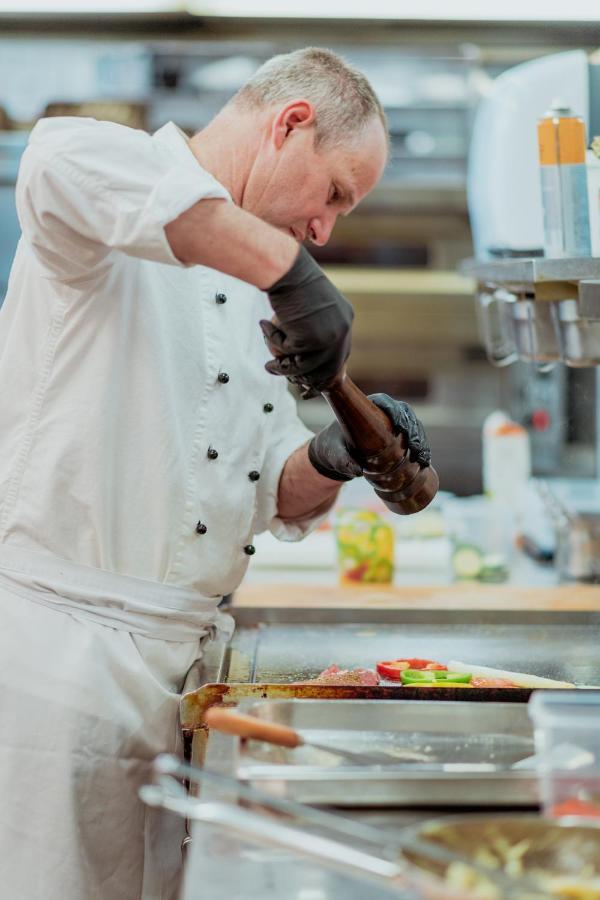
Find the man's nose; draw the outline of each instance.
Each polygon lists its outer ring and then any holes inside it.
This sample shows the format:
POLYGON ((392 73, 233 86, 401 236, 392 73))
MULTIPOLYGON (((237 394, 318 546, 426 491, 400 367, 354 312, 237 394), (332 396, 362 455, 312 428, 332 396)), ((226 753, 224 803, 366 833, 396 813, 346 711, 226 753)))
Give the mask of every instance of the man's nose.
POLYGON ((318 246, 324 246, 328 241, 333 230, 337 218, 337 214, 328 212, 310 220, 307 232, 308 237, 311 242, 318 246))

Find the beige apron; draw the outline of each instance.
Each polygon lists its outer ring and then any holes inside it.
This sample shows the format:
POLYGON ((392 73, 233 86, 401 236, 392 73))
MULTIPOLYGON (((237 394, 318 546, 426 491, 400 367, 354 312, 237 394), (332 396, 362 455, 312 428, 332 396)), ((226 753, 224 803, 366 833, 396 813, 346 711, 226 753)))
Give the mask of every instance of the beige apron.
POLYGON ((180 859, 181 823, 143 807, 136 794, 147 775, 148 765, 157 753, 178 749, 177 719, 179 695, 187 670, 201 654, 203 643, 218 631, 230 635, 233 621, 215 608, 219 598, 203 597, 182 589, 73 564, 55 557, 0 545, 0 879, 2 896, 24 900, 172 900, 177 894, 180 859))

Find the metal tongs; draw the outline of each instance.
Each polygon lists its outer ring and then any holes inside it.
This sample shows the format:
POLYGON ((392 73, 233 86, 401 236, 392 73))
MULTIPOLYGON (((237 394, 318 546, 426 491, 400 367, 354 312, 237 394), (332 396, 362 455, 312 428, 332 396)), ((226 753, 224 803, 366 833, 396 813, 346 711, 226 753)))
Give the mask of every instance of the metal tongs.
POLYGON ((267 721, 254 716, 246 715, 224 708, 215 706, 208 710, 204 718, 205 724, 218 731, 245 739, 252 739, 292 749, 305 746, 329 753, 353 764, 360 764, 372 766, 393 765, 397 760, 387 752, 363 752, 315 741, 311 738, 302 734, 291 727, 267 721))
POLYGON ((401 854, 408 853, 448 867, 452 863, 460 863, 493 885, 504 900, 547 900, 547 896, 526 875, 516 879, 433 842, 416 837, 406 831, 384 831, 292 801, 275 797, 232 778, 183 763, 175 756, 164 754, 156 758, 153 767, 154 783, 142 787, 139 792, 141 798, 148 806, 164 808, 189 820, 223 827, 228 833, 262 845, 294 852, 341 872, 387 888, 407 900, 407 890, 416 891, 415 897, 432 896, 469 900, 463 891, 460 895, 450 887, 434 881, 432 875, 421 873, 401 854), (202 799, 191 795, 183 785, 183 781, 208 788, 212 787, 232 797, 233 801, 202 799), (312 831, 282 823, 282 817, 306 824, 312 831), (356 847, 372 846, 377 849, 372 854, 356 847))

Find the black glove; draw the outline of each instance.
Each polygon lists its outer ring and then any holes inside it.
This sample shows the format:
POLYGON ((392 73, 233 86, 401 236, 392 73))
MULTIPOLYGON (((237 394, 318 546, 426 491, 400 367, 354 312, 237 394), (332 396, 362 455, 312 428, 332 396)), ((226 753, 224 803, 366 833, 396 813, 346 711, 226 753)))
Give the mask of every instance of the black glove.
POLYGON ((279 325, 263 320, 260 324, 267 340, 282 356, 266 363, 267 370, 274 374, 286 376, 291 381, 305 385, 317 390, 327 385, 341 369, 350 352, 353 311, 351 305, 329 280, 305 248, 301 246, 299 254, 289 271, 267 291, 279 325))
MULTIPOLYGON (((346 443, 339 423, 334 421, 315 436, 310 442, 308 448, 309 459, 315 469, 324 476, 336 481, 347 481, 362 474, 361 467, 351 454, 351 450, 346 443)), ((401 434, 406 438, 410 461, 418 463, 423 469, 430 465, 431 453, 425 432, 421 423, 410 406, 402 401, 396 400, 385 394, 369 395, 370 400, 386 414, 392 423, 392 430, 395 435, 401 434)))

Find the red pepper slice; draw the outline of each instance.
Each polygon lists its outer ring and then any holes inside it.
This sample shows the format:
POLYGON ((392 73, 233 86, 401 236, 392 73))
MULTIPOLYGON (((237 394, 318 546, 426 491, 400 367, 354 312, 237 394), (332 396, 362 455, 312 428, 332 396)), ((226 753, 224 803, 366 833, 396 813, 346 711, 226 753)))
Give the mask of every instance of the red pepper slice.
POLYGON ((400 681, 402 670, 411 669, 428 670, 447 671, 447 666, 435 661, 425 659, 413 658, 403 658, 394 660, 378 662, 376 667, 379 674, 386 679, 400 681))
POLYGON ((364 562, 359 564, 353 568, 344 572, 344 577, 348 580, 361 582, 369 566, 368 562, 364 562))
POLYGON ((552 808, 552 815, 557 817, 576 816, 591 818, 596 818, 600 817, 600 806, 595 804, 580 800, 575 798, 569 798, 562 802, 554 805, 552 808))

